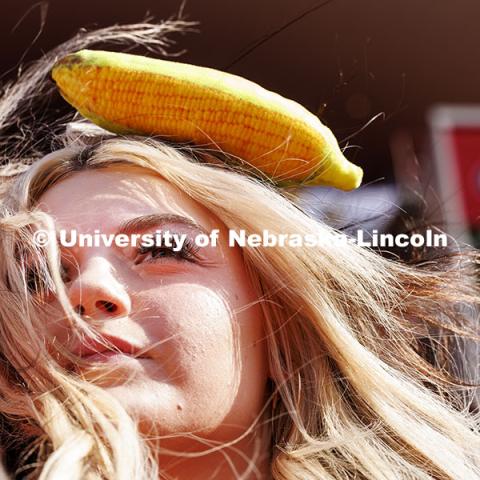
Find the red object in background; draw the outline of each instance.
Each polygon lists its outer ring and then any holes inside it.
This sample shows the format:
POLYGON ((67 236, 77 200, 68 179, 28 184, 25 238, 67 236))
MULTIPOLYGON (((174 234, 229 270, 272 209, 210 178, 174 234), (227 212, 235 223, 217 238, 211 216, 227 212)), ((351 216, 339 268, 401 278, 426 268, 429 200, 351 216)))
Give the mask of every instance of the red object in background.
POLYGON ((439 199, 444 214, 448 232, 458 239, 472 244, 472 233, 480 231, 480 105, 445 105, 434 108, 430 116, 430 124, 432 133, 434 158, 436 167, 436 176, 439 199))
POLYGON ((480 114, 478 120, 479 124, 478 127, 461 127, 452 129, 450 132, 446 131, 445 134, 450 136, 453 147, 454 155, 461 187, 464 207, 467 221, 473 227, 480 227, 480 114))

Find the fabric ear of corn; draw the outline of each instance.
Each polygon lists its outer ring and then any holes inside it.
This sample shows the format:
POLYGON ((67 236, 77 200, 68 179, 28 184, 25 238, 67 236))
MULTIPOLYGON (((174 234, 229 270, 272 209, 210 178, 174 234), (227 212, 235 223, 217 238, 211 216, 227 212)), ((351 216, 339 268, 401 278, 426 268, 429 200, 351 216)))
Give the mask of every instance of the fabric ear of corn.
POLYGON ((157 135, 175 141, 190 141, 209 148, 222 150, 240 158, 281 184, 301 183, 307 185, 324 185, 349 190, 359 187, 363 174, 362 169, 348 161, 344 156, 333 133, 314 115, 300 105, 241 77, 209 68, 129 54, 101 51, 83 50, 69 55, 57 62, 52 71, 52 75, 63 97, 85 117, 107 130, 121 134, 157 135))

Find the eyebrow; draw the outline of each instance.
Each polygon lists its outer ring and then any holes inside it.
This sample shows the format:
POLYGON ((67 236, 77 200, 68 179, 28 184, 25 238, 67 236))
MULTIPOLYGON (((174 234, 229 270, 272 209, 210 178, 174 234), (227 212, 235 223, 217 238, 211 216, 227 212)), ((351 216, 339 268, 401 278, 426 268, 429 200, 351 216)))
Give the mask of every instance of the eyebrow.
POLYGON ((146 230, 153 227, 160 227, 165 224, 170 223, 174 223, 181 224, 198 229, 203 233, 208 234, 206 230, 198 223, 190 218, 176 214, 151 214, 133 218, 122 223, 118 229, 117 234, 124 234, 129 235, 146 230))

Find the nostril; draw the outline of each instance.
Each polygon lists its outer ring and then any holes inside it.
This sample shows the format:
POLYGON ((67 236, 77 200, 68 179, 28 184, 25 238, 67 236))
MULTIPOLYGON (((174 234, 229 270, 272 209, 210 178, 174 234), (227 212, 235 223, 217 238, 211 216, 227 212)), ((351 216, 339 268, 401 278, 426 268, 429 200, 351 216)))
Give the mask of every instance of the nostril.
POLYGON ((97 308, 102 311, 106 312, 113 313, 117 310, 118 307, 114 303, 107 301, 100 300, 95 303, 96 308, 97 308))
POLYGON ((83 316, 85 313, 85 308, 81 305, 77 305, 74 309, 77 314, 81 316, 83 316))

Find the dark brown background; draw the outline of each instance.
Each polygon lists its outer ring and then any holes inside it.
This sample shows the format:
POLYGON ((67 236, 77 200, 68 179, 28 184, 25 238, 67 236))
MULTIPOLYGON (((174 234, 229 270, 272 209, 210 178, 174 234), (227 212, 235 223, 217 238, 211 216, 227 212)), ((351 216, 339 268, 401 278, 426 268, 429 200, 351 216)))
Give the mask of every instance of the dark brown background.
MULTIPOLYGON (((480 0, 334 0, 280 33, 233 67, 232 71, 300 102, 312 111, 317 111, 323 103, 327 104, 321 116, 341 140, 358 129, 378 112, 385 112, 385 119, 379 119, 350 142, 362 148, 349 150, 349 157, 366 168, 366 180, 392 179, 391 151, 390 147, 392 136, 400 130, 411 132, 421 161, 428 162, 428 138, 425 126, 426 114, 431 105, 440 102, 478 102, 480 80, 480 0)), ((39 7, 28 10, 35 4, 22 0, 2 0, 0 23, 0 69, 5 72, 16 67, 18 61, 28 48, 26 59, 33 59, 73 34, 81 27, 105 26, 115 22, 124 23, 142 20, 148 11, 159 20, 175 13, 180 5, 178 0, 101 1, 97 0, 70 1, 50 0, 44 31, 29 49, 38 30, 40 19, 39 7), (23 21, 14 28, 23 16, 23 21)), ((316 3, 311 0, 241 0, 230 1, 208 0, 189 0, 184 8, 188 18, 199 21, 201 32, 178 36, 178 46, 188 50, 181 60, 222 69, 254 41, 275 30, 316 3)), ((14 75, 12 70, 4 79, 14 75)))

